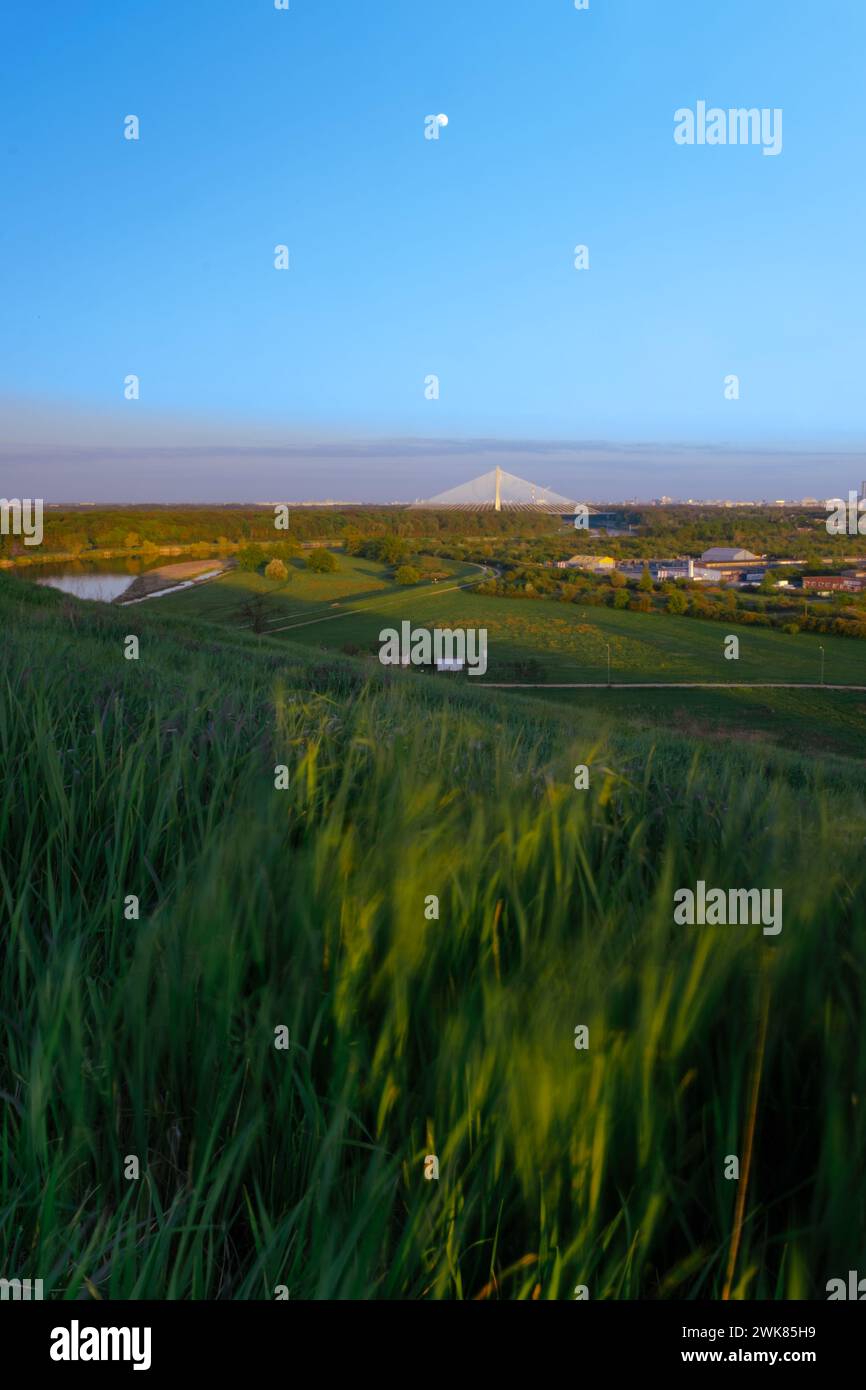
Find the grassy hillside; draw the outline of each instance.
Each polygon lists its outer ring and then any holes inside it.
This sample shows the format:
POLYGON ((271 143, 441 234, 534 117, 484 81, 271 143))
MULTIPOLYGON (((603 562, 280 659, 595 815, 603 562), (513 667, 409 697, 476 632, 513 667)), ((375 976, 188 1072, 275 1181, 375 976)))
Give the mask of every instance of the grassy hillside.
MULTIPOLYGON (((238 632, 248 620, 241 612, 245 599, 261 594, 267 606, 265 633, 319 652, 351 646, 376 654, 380 630, 409 617, 415 626, 475 626, 488 630, 489 668, 486 680, 513 679, 513 664, 535 659, 545 681, 606 682, 609 643, 612 680, 622 683, 695 681, 816 683, 821 679, 820 645, 824 651, 827 683, 866 684, 866 644, 856 640, 724 625, 716 622, 565 604, 551 600, 523 601, 478 595, 472 590, 480 577, 478 567, 459 566, 453 581, 402 589, 386 579, 383 565, 341 555, 339 572, 322 576, 309 573, 298 561, 289 584, 275 584, 258 575, 230 572, 217 582, 163 599, 166 615, 211 622, 238 632), (740 637, 739 661, 724 658, 724 639, 729 630, 740 637)), ((817 752, 862 756, 866 746, 866 696, 863 692, 714 690, 683 692, 552 692, 544 696, 585 717, 591 712, 651 728, 677 727, 694 733, 767 739, 817 752)))
POLYGON ((252 592, 264 594, 272 610, 268 630, 293 642, 337 648, 348 641, 376 652, 380 628, 408 619, 416 626, 486 627, 491 667, 534 656, 541 661, 549 681, 605 681, 607 673, 607 643, 611 648, 612 675, 616 681, 820 681, 820 644, 825 648, 825 680, 843 684, 866 684, 866 644, 851 639, 782 632, 665 615, 653 615, 547 600, 517 600, 476 594, 472 585, 483 576, 466 565, 453 581, 402 589, 380 580, 381 565, 341 556, 339 572, 321 577, 298 567, 288 585, 274 584, 259 576, 232 572, 200 591, 188 590, 164 600, 172 612, 238 626, 242 601, 252 592), (740 659, 730 662, 723 654, 728 631, 740 637, 740 659), (335 615, 330 608, 336 601, 348 611, 335 615))
POLYGON ((369 640, 375 644, 382 621, 398 619, 415 603, 438 602, 440 594, 454 594, 457 586, 477 582, 485 575, 482 566, 446 560, 438 562, 444 572, 451 571, 454 578, 407 587, 397 585, 389 568, 380 562, 340 553, 337 572, 320 574, 307 569, 303 557, 289 562, 290 578, 286 581, 267 579, 263 574, 231 569, 216 583, 171 595, 169 607, 173 616, 180 615, 233 628, 249 625, 243 611, 248 600, 261 597, 267 605, 266 630, 273 635, 296 633, 309 626, 308 619, 317 619, 316 631, 306 640, 336 646, 358 639, 359 630, 351 615, 357 610, 362 620, 371 619, 376 631, 365 621, 361 632, 373 634, 369 640), (334 604, 352 611, 343 614, 331 612, 334 604))
POLYGON ((0 1232, 7 1274, 36 1275, 69 1297, 270 1298, 281 1284, 296 1298, 569 1298, 584 1283, 593 1298, 720 1297, 736 1227, 735 1293, 772 1298, 813 1296, 862 1259, 866 1210, 860 1158, 866 1136, 866 1041, 864 1037, 866 772, 860 761, 627 728, 599 710, 574 710, 375 669, 368 663, 188 620, 190 594, 125 611, 83 604, 0 575, 0 750, 7 788, 0 811, 0 895, 4 948, 0 970, 0 1232), (672 893, 700 877, 713 885, 784 889, 784 931, 771 939, 755 927, 675 927, 672 893), (749 1181, 724 1180, 725 1156, 743 1156, 754 1137, 749 1181), (123 637, 140 635, 140 660, 123 660, 123 637), (573 789, 575 764, 590 765, 589 791, 573 789), (440 1180, 423 1180, 424 1155, 439 1156, 440 1180), (288 767, 288 790, 274 789, 274 766, 288 767), (123 916, 129 894, 140 898, 140 920, 123 916), (579 1024, 589 1025, 589 1050, 574 1049, 579 1024), (289 1050, 273 1046, 278 1026, 289 1028, 289 1050), (129 1155, 140 1159, 140 1178, 124 1177, 129 1155), (438 921, 424 915, 429 897, 439 897, 438 921))

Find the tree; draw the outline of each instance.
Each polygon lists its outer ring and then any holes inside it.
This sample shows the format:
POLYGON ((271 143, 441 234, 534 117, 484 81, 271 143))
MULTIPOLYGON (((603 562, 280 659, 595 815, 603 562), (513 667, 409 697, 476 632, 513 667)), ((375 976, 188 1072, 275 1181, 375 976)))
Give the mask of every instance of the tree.
POLYGON ((338 571, 338 564, 335 556, 328 549, 319 548, 311 551, 306 560, 307 568, 318 573, 332 573, 338 571))
POLYGON ((266 562, 268 557, 260 545, 248 545, 238 551, 237 558, 238 569, 248 572, 255 572, 266 562))
POLYGON ((246 626, 250 626, 255 634, 261 634, 264 629, 267 606, 262 595, 257 595, 244 603, 238 611, 238 615, 246 626))
POLYGON ((612 570, 609 575, 609 582, 612 588, 617 589, 623 589, 627 583, 625 575, 616 570, 612 570))
POLYGON ((640 580, 638 584, 638 589, 643 593, 649 593, 653 592, 654 586, 652 578, 649 569, 645 566, 640 580))
POLYGON ((396 571, 395 578, 397 584, 406 586, 416 584, 420 581, 421 577, 419 570, 408 564, 399 567, 396 571))
POLYGON ((141 539, 138 533, 131 531, 125 535, 124 542, 124 548, 128 550, 135 550, 139 548, 141 543, 141 539))
POLYGON ((264 572, 266 577, 271 580, 278 581, 286 581, 289 577, 289 572, 283 560, 274 557, 267 565, 264 572))
POLYGON ((410 550, 406 541, 396 536, 387 536, 378 542, 378 558, 387 565, 398 565, 408 557, 410 550))
POLYGON ((273 545, 270 550, 271 555, 284 561, 288 561, 296 557, 300 552, 301 547, 297 541, 291 537, 287 538, 273 545))
POLYGON ((687 611, 688 605, 688 601, 685 595, 679 591, 675 591, 669 595, 667 602, 667 613, 675 615, 682 615, 687 611))

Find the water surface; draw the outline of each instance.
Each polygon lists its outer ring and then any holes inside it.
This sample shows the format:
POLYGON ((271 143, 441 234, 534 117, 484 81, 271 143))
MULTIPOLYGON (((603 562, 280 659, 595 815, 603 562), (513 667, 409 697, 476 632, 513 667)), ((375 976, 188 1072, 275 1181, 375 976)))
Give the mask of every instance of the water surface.
POLYGON ((125 591, 137 576, 171 562, 169 557, 161 556, 149 560, 116 558, 60 562, 35 565, 19 572, 41 586, 48 586, 82 599, 111 602, 125 591))

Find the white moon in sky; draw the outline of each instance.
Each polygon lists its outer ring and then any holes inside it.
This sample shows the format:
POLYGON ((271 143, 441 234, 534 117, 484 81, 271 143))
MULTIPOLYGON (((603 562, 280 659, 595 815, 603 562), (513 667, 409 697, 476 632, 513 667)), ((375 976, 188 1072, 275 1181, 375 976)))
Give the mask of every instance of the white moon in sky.
POLYGON ((438 124, 442 127, 447 126, 449 122, 448 116, 444 114, 439 114, 437 117, 438 124))

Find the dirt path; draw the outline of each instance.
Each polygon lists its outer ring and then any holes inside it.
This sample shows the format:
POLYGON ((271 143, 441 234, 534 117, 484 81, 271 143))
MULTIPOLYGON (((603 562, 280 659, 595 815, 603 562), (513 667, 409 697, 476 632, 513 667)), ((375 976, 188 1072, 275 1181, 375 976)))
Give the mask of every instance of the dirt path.
POLYGON ((576 683, 531 683, 515 682, 505 683, 477 682, 480 688, 513 689, 609 689, 620 690, 667 689, 816 689, 865 692, 866 685, 847 685, 813 682, 610 682, 601 681, 576 683))

